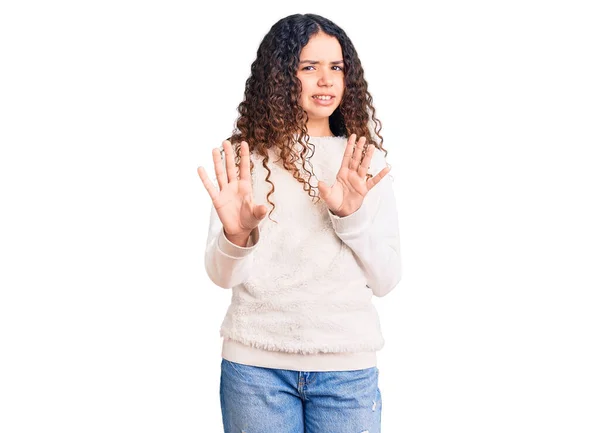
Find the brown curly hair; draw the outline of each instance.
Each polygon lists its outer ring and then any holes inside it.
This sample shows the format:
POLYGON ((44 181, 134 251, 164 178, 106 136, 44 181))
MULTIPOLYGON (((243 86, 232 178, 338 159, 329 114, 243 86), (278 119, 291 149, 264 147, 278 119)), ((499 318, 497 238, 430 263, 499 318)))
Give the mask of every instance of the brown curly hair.
MULTIPOLYGON (((275 207, 270 198, 276 188, 270 179, 271 171, 268 167, 269 157, 267 149, 278 148, 282 164, 314 199, 319 200, 318 191, 307 180, 314 175, 311 164, 306 158, 314 153, 314 145, 308 142, 309 137, 306 125, 309 116, 300 104, 301 82, 296 75, 301 51, 313 35, 320 32, 336 37, 342 48, 344 68, 344 95, 340 104, 329 118, 330 129, 334 135, 347 137, 354 132, 359 137, 364 136, 387 156, 387 151, 383 147, 383 138, 380 133, 381 123, 376 117, 371 95, 368 91, 361 63, 353 44, 344 31, 332 21, 316 14, 295 14, 284 18, 275 23, 259 45, 256 59, 251 66, 251 76, 246 80, 244 98, 238 107, 239 114, 230 140, 234 148, 236 165, 240 163, 241 140, 248 143, 250 152, 264 157, 262 163, 267 172, 266 181, 272 185, 266 199, 272 206, 269 218, 275 207), (301 161, 303 173, 297 168, 296 161, 301 161)), ((251 170, 255 167, 251 161, 251 170)))

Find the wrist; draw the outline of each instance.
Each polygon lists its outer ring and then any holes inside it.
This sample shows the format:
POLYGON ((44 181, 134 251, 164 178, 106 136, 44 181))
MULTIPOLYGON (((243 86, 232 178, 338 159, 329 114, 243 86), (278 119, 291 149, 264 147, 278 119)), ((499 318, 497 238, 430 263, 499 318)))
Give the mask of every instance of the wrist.
POLYGON ((330 210, 331 213, 336 216, 340 218, 342 218, 350 215, 356 211, 350 211, 343 209, 339 209, 336 211, 330 210))
POLYGON ((252 231, 238 233, 236 234, 231 234, 227 233, 224 229, 224 234, 228 241, 240 247, 246 247, 252 231))

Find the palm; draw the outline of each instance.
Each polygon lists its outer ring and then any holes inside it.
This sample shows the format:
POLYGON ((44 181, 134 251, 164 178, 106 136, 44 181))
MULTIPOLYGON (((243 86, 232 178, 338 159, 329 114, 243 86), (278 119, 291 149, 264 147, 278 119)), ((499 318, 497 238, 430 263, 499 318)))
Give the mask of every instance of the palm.
POLYGON ((249 152, 247 142, 242 142, 241 146, 239 176, 235 165, 232 147, 230 141, 224 141, 223 146, 225 153, 226 168, 224 171, 221 155, 218 149, 213 149, 213 158, 215 171, 219 185, 219 192, 212 184, 202 166, 197 169, 202 181, 210 196, 213 204, 227 234, 236 235, 251 232, 266 215, 267 209, 264 205, 256 206, 253 201, 249 162, 249 152))
POLYGON ((252 193, 251 183, 247 180, 231 181, 219 192, 217 198, 213 200, 213 204, 227 233, 235 234, 240 232, 252 230, 255 218, 253 217, 251 204, 246 201, 248 196, 252 193))
POLYGON ((371 178, 367 178, 367 172, 374 152, 375 146, 369 146, 367 151, 361 162, 362 154, 366 140, 364 137, 361 137, 356 146, 356 135, 352 134, 348 141, 340 169, 337 174, 334 184, 330 187, 323 182, 318 183, 320 194, 330 210, 335 214, 343 217, 351 214, 360 208, 368 192, 390 171, 390 167, 385 167, 375 176, 371 178))

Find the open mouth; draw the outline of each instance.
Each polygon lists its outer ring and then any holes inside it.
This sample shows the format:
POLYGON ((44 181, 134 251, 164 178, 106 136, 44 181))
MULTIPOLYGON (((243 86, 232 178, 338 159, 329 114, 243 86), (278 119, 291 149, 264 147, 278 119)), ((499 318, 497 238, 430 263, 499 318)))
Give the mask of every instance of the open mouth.
POLYGON ((335 96, 331 95, 314 95, 312 98, 315 105, 322 106, 330 106, 334 104, 335 102, 335 96))

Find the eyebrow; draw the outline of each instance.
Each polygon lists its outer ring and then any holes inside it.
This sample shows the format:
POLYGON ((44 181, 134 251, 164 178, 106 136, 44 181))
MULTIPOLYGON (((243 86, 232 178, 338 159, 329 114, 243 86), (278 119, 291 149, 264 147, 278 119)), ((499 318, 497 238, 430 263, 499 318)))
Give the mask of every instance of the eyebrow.
MULTIPOLYGON (((315 64, 320 64, 321 62, 313 60, 303 60, 298 63, 302 64, 304 63, 315 64)), ((336 61, 330 62, 330 64, 342 64, 343 62, 343 60, 340 60, 336 61)))

